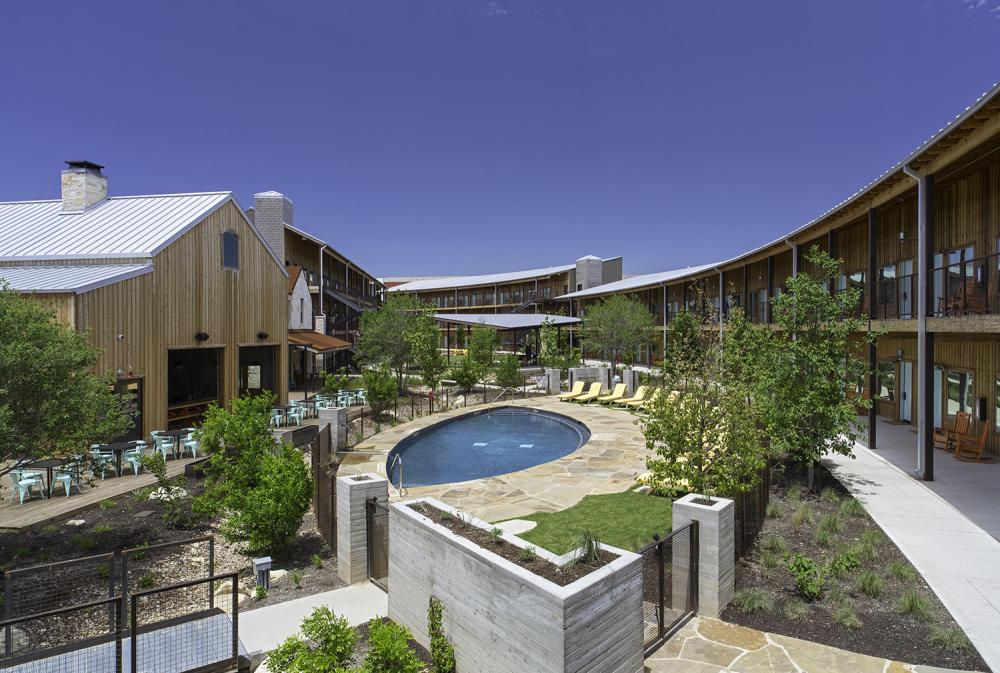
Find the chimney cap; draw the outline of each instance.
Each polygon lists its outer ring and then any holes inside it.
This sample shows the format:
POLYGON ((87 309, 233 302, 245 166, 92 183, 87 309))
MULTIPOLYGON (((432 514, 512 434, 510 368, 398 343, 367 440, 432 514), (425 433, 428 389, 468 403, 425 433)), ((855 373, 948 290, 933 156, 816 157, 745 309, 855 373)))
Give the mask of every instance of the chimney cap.
POLYGON ((85 160, 66 160, 66 164, 72 169, 79 169, 92 170, 98 173, 100 173, 104 166, 96 163, 85 160))

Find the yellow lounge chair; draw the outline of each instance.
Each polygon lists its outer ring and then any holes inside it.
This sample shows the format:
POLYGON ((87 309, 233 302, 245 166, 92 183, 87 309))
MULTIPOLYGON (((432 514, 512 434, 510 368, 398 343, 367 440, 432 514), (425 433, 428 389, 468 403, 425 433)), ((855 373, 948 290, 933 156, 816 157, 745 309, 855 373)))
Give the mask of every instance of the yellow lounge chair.
POLYGON ((601 396, 601 392, 602 384, 599 382, 595 382, 591 384, 587 393, 573 399, 574 402, 587 403, 596 399, 601 396))
POLYGON ((636 390, 632 397, 624 398, 616 401, 615 404, 624 405, 633 402, 641 402, 645 400, 648 390, 648 386, 644 385, 640 385, 636 390))
POLYGON ((628 401, 627 406, 633 409, 641 409, 654 400, 658 399, 662 393, 662 389, 658 388, 653 391, 651 396, 647 399, 629 402, 628 401))
POLYGON ((607 403, 614 403, 624 398, 627 387, 623 382, 619 384, 616 384, 611 394, 602 396, 597 398, 597 401, 602 404, 607 403))
POLYGON ((585 383, 584 381, 576 381, 570 391, 566 393, 562 393, 557 396, 559 400, 567 401, 583 394, 585 383))

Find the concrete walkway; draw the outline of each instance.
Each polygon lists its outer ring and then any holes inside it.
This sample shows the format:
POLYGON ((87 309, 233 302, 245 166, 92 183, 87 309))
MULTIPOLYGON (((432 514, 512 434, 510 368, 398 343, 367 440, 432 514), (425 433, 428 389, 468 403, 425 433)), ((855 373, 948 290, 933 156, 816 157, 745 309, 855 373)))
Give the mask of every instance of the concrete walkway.
POLYGON ((832 456, 824 459, 824 464, 865 506, 869 513, 921 574, 993 670, 1000 671, 1000 584, 997 574, 1000 569, 1000 543, 941 497, 880 456, 859 444, 855 448, 855 457, 832 456))
POLYGON ((367 582, 305 597, 239 613, 239 636, 248 654, 255 662, 261 659, 289 636, 298 633, 301 621, 317 607, 327 606, 336 614, 347 618, 352 626, 363 624, 374 618, 387 616, 387 594, 372 584, 367 582))
POLYGON ((913 666, 885 659, 854 653, 825 645, 760 631, 704 617, 695 617, 666 643, 645 660, 645 670, 650 673, 936 673, 945 673, 944 669, 924 666, 913 666))

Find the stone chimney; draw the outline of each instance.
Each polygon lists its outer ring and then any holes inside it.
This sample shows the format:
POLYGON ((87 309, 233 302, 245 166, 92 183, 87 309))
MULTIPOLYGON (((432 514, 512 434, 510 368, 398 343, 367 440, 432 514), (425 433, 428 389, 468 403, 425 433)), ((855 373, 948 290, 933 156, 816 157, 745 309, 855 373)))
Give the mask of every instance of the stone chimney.
POLYGON ((87 161, 66 161, 68 168, 61 171, 61 187, 62 213, 80 213, 107 198, 107 178, 102 172, 103 166, 87 161))
POLYGON ((602 260, 597 256, 589 255, 576 260, 576 282, 579 290, 585 290, 602 284, 603 269, 602 260))
POLYGON ((263 238, 280 261, 282 265, 286 264, 284 246, 285 226, 293 224, 293 203, 281 193, 274 191, 268 191, 254 195, 255 203, 253 210, 252 220, 263 238))

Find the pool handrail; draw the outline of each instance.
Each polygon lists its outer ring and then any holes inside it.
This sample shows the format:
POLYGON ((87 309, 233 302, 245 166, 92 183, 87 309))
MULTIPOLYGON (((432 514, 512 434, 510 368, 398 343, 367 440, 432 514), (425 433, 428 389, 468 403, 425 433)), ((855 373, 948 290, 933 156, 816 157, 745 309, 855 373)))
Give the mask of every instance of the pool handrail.
POLYGON ((399 453, 395 453, 391 462, 388 470, 391 482, 391 473, 397 462, 399 465, 399 471, 397 489, 399 496, 406 496, 407 492, 404 487, 403 461, 401 456, 399 453))

